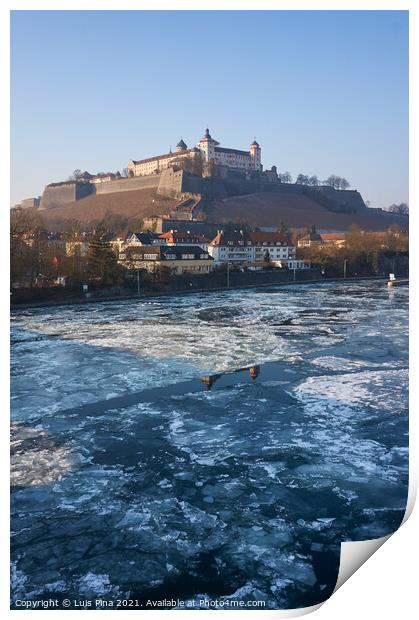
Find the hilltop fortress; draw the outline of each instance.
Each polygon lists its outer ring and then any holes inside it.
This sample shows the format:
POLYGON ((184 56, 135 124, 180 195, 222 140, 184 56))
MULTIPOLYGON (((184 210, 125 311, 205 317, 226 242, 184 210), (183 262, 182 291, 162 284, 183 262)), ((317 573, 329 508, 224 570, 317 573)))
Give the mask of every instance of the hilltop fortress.
POLYGON ((49 184, 45 188, 39 205, 41 210, 53 208, 79 200, 93 194, 105 194, 146 189, 154 189, 158 195, 183 200, 190 198, 208 199, 223 198, 233 195, 250 193, 272 185, 279 182, 276 166, 265 172, 261 162, 261 146, 254 140, 251 144, 248 151, 221 147, 219 142, 213 138, 207 128, 204 135, 194 147, 188 148, 182 138, 178 143, 175 151, 140 160, 130 160, 127 167, 128 177, 122 177, 119 172, 93 175, 86 171, 80 174, 76 179, 49 184))
POLYGON ((191 148, 180 138, 175 151, 143 159, 129 161, 126 176, 111 172, 93 175, 85 171, 74 179, 50 184, 45 187, 40 201, 25 203, 22 207, 35 206, 49 219, 77 219, 81 221, 97 220, 111 213, 150 220, 154 216, 167 218, 177 227, 176 222, 198 220, 216 223, 242 221, 254 226, 276 227, 281 221, 292 227, 303 227, 314 224, 325 230, 346 230, 354 223, 366 229, 383 230, 393 223, 405 224, 407 218, 398 218, 378 209, 368 209, 358 190, 337 190, 327 185, 312 186, 282 182, 275 165, 268 170, 263 169, 261 147, 255 139, 246 150, 223 147, 212 137, 208 128, 202 138, 191 148))
POLYGON ((183 139, 178 142, 175 153, 170 152, 167 154, 161 155, 137 161, 131 160, 128 165, 129 176, 145 176, 159 173, 171 166, 183 165, 186 160, 191 160, 194 164, 198 159, 204 164, 213 164, 219 167, 224 167, 236 170, 262 172, 261 157, 261 148, 255 139, 250 146, 249 151, 219 147, 220 143, 216 140, 212 138, 207 127, 203 137, 195 147, 188 149, 183 139))

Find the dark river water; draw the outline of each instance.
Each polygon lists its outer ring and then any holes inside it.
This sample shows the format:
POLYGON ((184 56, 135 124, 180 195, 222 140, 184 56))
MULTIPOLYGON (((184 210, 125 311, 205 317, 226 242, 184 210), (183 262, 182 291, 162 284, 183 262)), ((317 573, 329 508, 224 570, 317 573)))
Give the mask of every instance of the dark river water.
POLYGON ((408 452, 407 371, 408 357, 408 287, 388 289, 383 281, 352 283, 329 283, 168 297, 155 300, 115 302, 15 311, 12 316, 12 601, 53 598, 58 600, 133 599, 140 605, 173 597, 189 601, 207 598, 222 601, 262 601, 266 610, 309 606, 327 598, 333 590, 339 570, 340 541, 373 539, 395 531, 403 518, 407 498, 408 452), (229 386, 172 394, 166 386, 259 363, 262 373, 254 380, 236 378, 229 386), (155 388, 128 404, 117 397, 155 388))

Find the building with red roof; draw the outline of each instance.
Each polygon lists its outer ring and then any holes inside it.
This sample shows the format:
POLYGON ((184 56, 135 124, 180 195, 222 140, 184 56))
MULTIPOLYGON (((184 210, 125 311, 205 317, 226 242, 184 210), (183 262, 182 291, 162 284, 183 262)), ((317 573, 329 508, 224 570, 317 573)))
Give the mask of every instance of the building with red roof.
POLYGON ((225 263, 242 266, 253 266, 257 265, 270 264, 274 266, 284 266, 288 261, 296 259, 296 249, 287 237, 279 233, 255 231, 256 232, 246 232, 241 230, 231 231, 224 231, 220 230, 208 246, 208 251, 218 265, 225 263))

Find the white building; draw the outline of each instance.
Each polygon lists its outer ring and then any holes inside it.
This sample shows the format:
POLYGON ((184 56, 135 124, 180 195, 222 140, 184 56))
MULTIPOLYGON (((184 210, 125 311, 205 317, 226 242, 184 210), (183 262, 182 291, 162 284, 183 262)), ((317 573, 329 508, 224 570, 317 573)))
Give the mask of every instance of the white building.
POLYGON ((110 173, 112 172, 104 173, 99 173, 95 175, 90 179, 90 183, 95 184, 103 183, 104 182, 108 182, 122 178, 120 172, 119 174, 119 170, 117 173, 110 173))
POLYGON ((218 165, 226 166, 233 169, 253 171, 262 171, 261 156, 261 146, 254 140, 249 148, 249 151, 219 147, 220 143, 216 140, 212 138, 207 127, 203 137, 194 148, 188 149, 182 138, 176 146, 176 152, 157 156, 141 160, 131 160, 128 165, 128 171, 130 176, 145 176, 159 173, 170 166, 175 164, 186 158, 191 159, 200 158, 204 162, 213 162, 218 165))
POLYGON ((274 266, 282 267, 289 261, 295 260, 296 253, 296 249, 285 236, 278 233, 256 232, 246 233, 242 231, 235 231, 227 234, 220 230, 208 247, 208 252, 214 259, 216 265, 220 265, 226 263, 239 266, 261 266, 265 264, 270 264, 274 266))
POLYGON ((251 232, 249 235, 254 247, 255 257, 255 262, 262 262, 267 260, 268 258, 270 263, 276 264, 280 261, 286 261, 295 259, 296 253, 296 249, 287 237, 279 233, 263 232, 251 232))
POLYGON ((119 234, 112 238, 109 242, 115 253, 123 252, 127 247, 136 246, 143 246, 160 245, 164 243, 157 234, 150 232, 136 232, 128 231, 119 234))

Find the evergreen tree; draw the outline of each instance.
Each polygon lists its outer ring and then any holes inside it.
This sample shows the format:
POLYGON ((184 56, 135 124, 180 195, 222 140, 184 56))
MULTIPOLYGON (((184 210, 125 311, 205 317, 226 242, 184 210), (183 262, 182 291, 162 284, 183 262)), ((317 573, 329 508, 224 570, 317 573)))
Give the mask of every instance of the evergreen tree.
POLYGON ((87 255, 88 272, 90 277, 101 282, 103 284, 113 284, 117 280, 119 271, 116 256, 112 250, 110 244, 107 240, 107 234, 105 228, 100 224, 95 230, 92 238, 89 244, 87 255))

